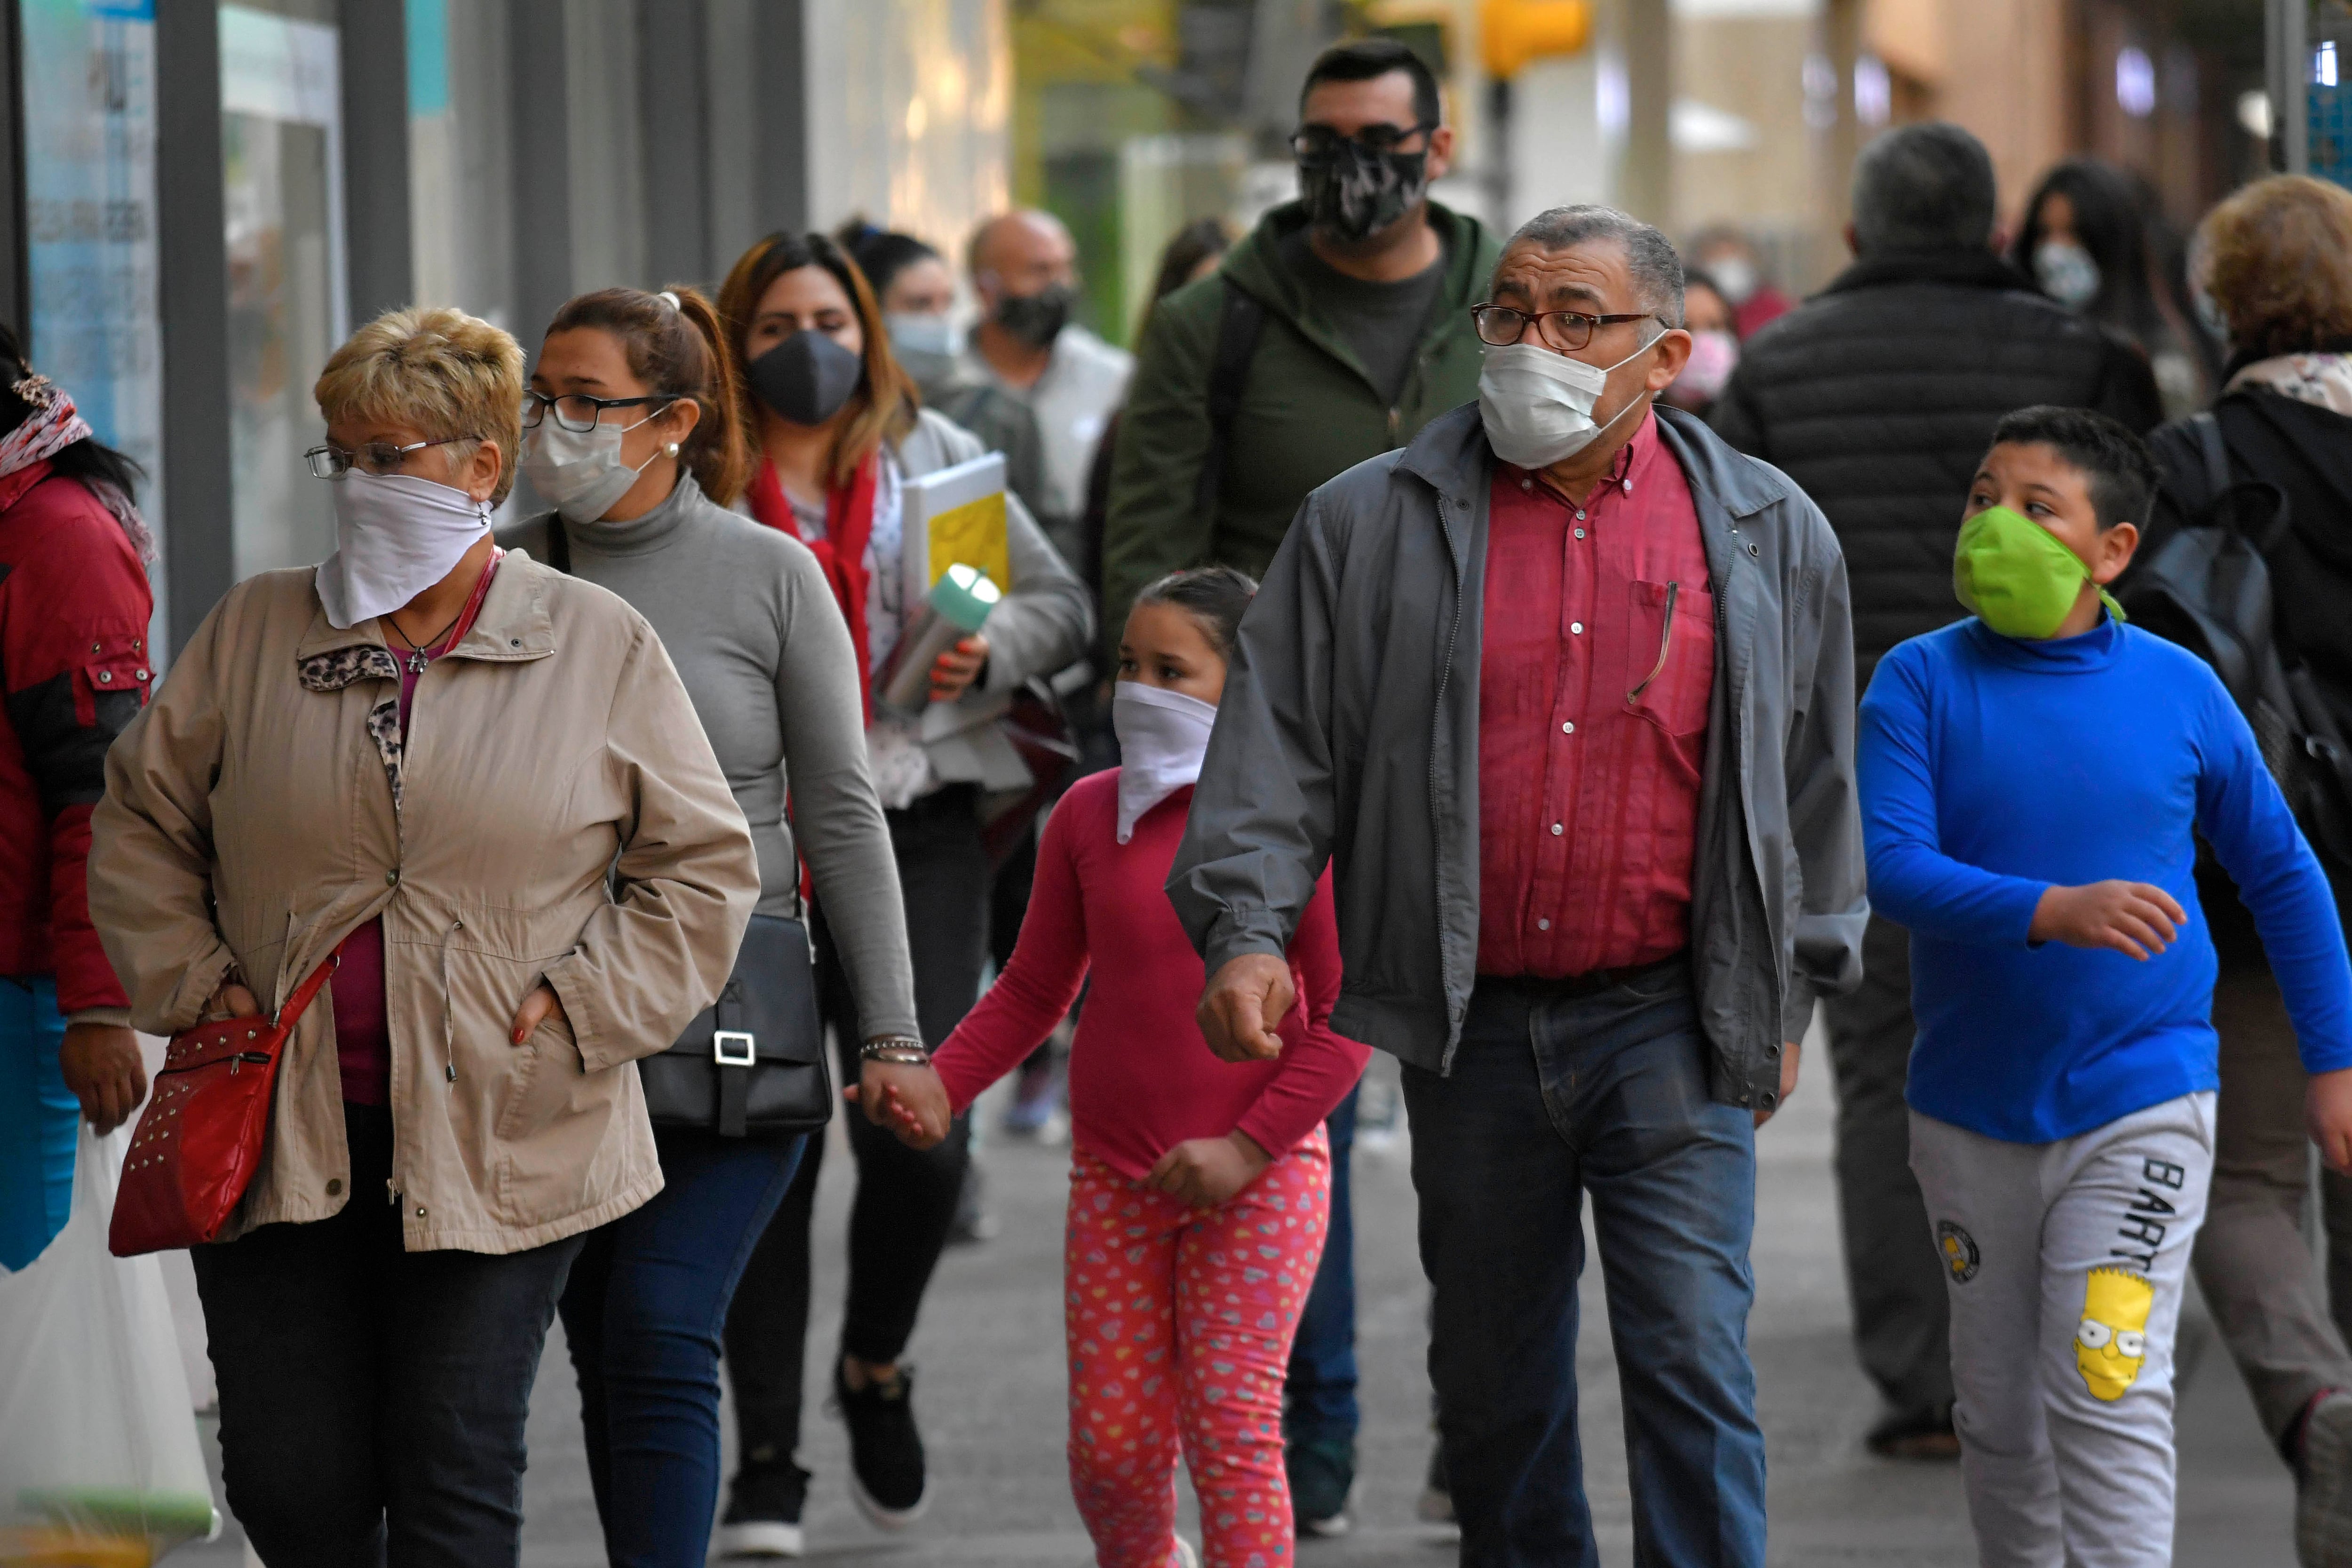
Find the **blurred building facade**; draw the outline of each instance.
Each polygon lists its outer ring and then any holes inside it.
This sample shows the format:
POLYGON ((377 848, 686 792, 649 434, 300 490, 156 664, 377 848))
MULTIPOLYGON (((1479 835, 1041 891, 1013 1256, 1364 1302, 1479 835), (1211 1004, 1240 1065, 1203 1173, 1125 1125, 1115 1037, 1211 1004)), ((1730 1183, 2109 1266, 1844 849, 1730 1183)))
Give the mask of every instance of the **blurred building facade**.
POLYGON ((405 302, 453 304, 505 325, 535 350, 539 326, 571 294, 612 284, 714 283, 749 243, 774 229, 835 225, 853 215, 952 238, 1007 198, 1012 76, 1008 0, 4 0, 11 197, 0 205, 0 291, 37 365, 71 390, 100 435, 149 468, 144 501, 163 545, 158 639, 175 650, 229 584, 256 571, 319 560, 333 546, 328 496, 299 458, 324 434, 309 390, 327 356, 357 322, 405 302))

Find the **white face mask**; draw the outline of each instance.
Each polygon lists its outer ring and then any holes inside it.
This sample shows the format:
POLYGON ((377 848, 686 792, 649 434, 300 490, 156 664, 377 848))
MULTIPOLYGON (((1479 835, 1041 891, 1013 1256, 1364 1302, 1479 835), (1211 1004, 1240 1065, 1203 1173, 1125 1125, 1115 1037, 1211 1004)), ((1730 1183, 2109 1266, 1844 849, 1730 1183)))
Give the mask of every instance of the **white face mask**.
POLYGON ((2080 245, 2065 238, 2042 241, 2033 253, 2032 261, 2036 279, 2044 291, 2060 303, 2076 310, 2087 306, 2098 294, 2101 285, 2101 270, 2095 259, 2080 245))
POLYGON ((1120 680, 1115 687, 1112 718, 1121 753, 1117 837, 1120 844, 1130 842, 1136 824, 1144 815, 1178 790, 1198 781, 1217 706, 1178 692, 1131 680, 1120 680))
POLYGON ((1643 403, 1638 395, 1608 421, 1596 425, 1591 415, 1611 373, 1649 351, 1655 339, 1611 366, 1599 367, 1533 343, 1486 347, 1479 384, 1479 402, 1486 432, 1497 457, 1521 468, 1539 469, 1563 460, 1591 444, 1607 426, 1643 403))
POLYGON ((1755 266, 1738 254, 1727 254, 1710 263, 1703 264, 1703 268, 1716 283, 1723 298, 1737 309, 1756 292, 1759 280, 1755 266))
POLYGON ((886 328, 894 348, 902 351, 948 357, 955 356, 961 346, 951 319, 948 314, 890 312, 884 317, 886 328))
POLYGON ((644 464, 633 468, 621 459, 623 437, 652 417, 626 426, 599 423, 586 433, 564 429, 550 415, 526 437, 522 469, 540 496, 552 504, 566 521, 581 525, 597 521, 632 488, 645 468, 663 453, 658 447, 644 464))
POLYGON ((330 624, 341 631, 399 608, 446 577, 489 526, 490 507, 456 488, 408 475, 375 476, 355 468, 331 485, 340 547, 317 568, 315 584, 330 624))

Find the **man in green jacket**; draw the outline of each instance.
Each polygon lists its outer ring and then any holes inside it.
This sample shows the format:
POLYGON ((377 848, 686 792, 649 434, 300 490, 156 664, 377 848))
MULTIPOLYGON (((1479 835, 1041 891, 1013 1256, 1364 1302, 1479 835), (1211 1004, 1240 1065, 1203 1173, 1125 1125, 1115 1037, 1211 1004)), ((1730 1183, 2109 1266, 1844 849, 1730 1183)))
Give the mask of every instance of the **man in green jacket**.
POLYGON ((1499 257, 1496 239, 1479 222, 1427 199, 1428 184, 1446 173, 1453 144, 1434 77, 1416 55, 1391 40, 1368 38, 1328 49, 1307 72, 1295 145, 1302 198, 1272 210, 1229 254, 1218 271, 1160 300, 1145 326, 1114 456, 1104 543, 1103 632, 1114 658, 1128 608, 1142 588, 1171 570, 1218 563, 1262 575, 1308 492, 1358 462, 1406 444, 1432 417, 1475 398, 1482 352, 1470 318, 1499 257))
MULTIPOLYGON (((1229 253, 1219 270, 1161 299, 1147 321, 1116 445, 1103 545, 1104 627, 1113 669, 1128 609, 1142 588, 1170 571, 1215 563, 1263 574, 1308 493, 1358 463, 1404 445, 1430 420, 1476 397, 1483 350, 1470 318, 1499 257, 1496 239, 1475 220, 1428 200, 1428 184, 1446 172, 1453 143, 1434 76, 1414 53, 1389 39, 1342 43, 1321 55, 1307 75, 1294 143, 1302 197, 1273 211, 1229 253)), ((1333 1206, 1325 1255, 1298 1327, 1286 1387, 1286 1463, 1300 1533, 1330 1536, 1346 1529, 1358 1419, 1348 1169, 1357 1101, 1352 1092, 1329 1119, 1333 1206)), ((1433 1503, 1445 1508, 1441 1462, 1433 1462, 1433 1503)))

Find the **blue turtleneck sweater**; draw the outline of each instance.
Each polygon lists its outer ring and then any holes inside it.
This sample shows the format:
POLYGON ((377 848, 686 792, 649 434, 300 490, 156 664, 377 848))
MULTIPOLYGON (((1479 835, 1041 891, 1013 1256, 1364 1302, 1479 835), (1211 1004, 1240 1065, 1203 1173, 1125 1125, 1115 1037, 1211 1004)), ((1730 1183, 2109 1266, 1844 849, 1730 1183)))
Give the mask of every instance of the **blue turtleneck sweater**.
POLYGON ((2217 958, 2193 883, 2198 834, 2210 842, 2254 916, 2311 1073, 2352 1066, 2352 973, 2329 885, 2263 764, 2252 731, 2207 666, 2181 647, 2108 619, 2082 637, 2037 642, 2007 638, 1973 617, 1899 645, 1881 661, 1862 704, 1858 762, 1873 908, 1911 931, 1916 1037, 1907 1100, 1918 1111, 2007 1142, 2044 1142, 2078 1134, 2153 1104, 2218 1086, 2217 1041, 2210 1018, 2217 958), (2028 942, 2028 930, 2042 890, 2112 879, 2159 885, 2189 912, 2189 924, 2170 948, 2143 963, 2118 952, 2028 942))

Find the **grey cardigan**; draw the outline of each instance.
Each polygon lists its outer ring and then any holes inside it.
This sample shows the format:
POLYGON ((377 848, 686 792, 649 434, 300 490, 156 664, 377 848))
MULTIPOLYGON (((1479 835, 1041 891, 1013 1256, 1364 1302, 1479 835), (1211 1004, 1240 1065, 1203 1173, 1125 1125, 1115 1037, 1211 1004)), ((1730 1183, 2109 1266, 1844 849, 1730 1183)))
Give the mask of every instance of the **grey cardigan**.
MULTIPOLYGON (((1406 448, 1362 462, 1308 495, 1247 615, 1167 891, 1211 973, 1237 954, 1284 952, 1328 858, 1332 860, 1345 976, 1333 1028, 1430 1070, 1449 1070, 1475 981, 1478 931, 1478 710, 1491 452, 1475 404, 1433 420, 1406 448)), ((1777 1102, 1781 1040, 1800 1038, 1817 996, 1858 984, 1866 900, 1853 758, 1853 658, 1844 563, 1822 513, 1776 469, 1737 453, 1693 418, 1660 408, 1661 435, 1692 489, 1713 586, 1718 630, 1692 894, 1692 952, 1716 1100, 1769 1109, 1777 1102)))
MULTIPOLYGON (((677 668, 757 846, 761 888, 755 913, 792 917, 801 911, 793 823, 855 996, 865 1033, 919 1036, 904 911, 891 845, 869 772, 854 653, 835 601, 812 553, 796 541, 709 502, 691 476, 683 474, 668 499, 638 520, 570 525, 571 571, 620 596, 652 624, 677 668)), ((500 531, 500 543, 545 559, 551 512, 500 531)))

